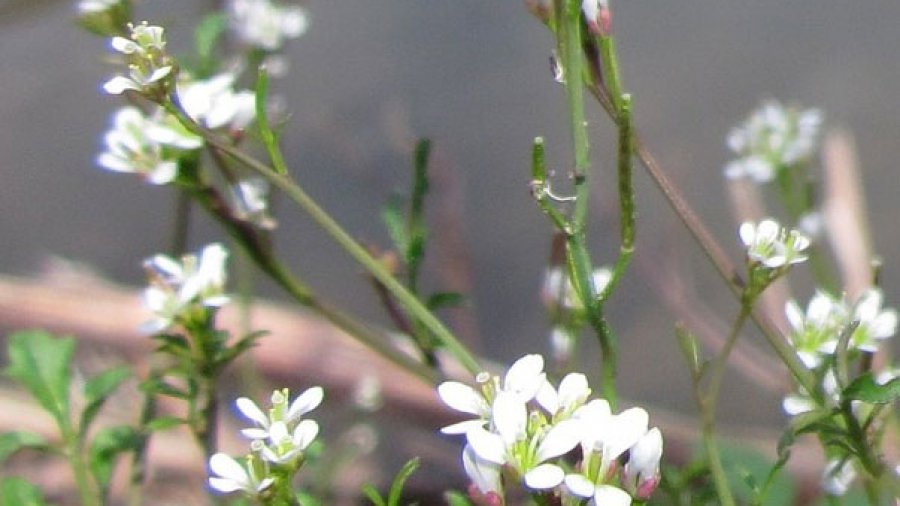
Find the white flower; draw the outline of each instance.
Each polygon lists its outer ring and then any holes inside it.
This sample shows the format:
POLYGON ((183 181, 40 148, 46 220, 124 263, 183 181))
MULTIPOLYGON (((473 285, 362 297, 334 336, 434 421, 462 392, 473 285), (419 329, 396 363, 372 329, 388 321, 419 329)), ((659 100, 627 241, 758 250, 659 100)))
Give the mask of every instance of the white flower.
POLYGON ((822 479, 823 488, 829 495, 838 496, 844 495, 849 489, 856 477, 856 471, 849 459, 833 459, 828 462, 823 472, 822 479))
POLYGON ((130 90, 144 92, 162 81, 172 73, 173 66, 165 52, 164 28, 157 26, 149 25, 145 22, 138 25, 130 25, 131 33, 130 38, 116 37, 111 38, 111 47, 126 56, 129 70, 128 76, 117 76, 106 82, 103 87, 108 94, 120 94, 130 90))
POLYGON ((204 80, 179 82, 178 87, 178 94, 179 100, 186 113, 197 122, 211 129, 226 127, 231 130, 240 130, 247 126, 255 117, 255 96, 252 91, 246 90, 235 92, 233 88, 235 76, 229 73, 223 73, 204 80))
POLYGON ((643 435, 639 441, 630 449, 628 461, 625 466, 623 480, 628 488, 640 499, 648 499, 659 483, 660 476, 659 467, 663 449, 662 435, 658 428, 653 428, 643 435))
POLYGON ((267 182, 260 178, 252 177, 239 181, 232 189, 232 200, 236 210, 235 212, 238 217, 254 224, 263 229, 274 229, 277 225, 277 221, 268 214, 268 203, 267 196, 269 188, 267 182))
POLYGON ((794 230, 787 231, 775 221, 770 219, 766 219, 756 224, 748 222, 743 223, 739 229, 739 235, 742 241, 747 248, 747 256, 752 263, 757 263, 769 268, 774 269, 805 261, 807 257, 801 253, 810 245, 809 239, 798 231, 794 230))
POLYGON ((481 494, 494 494, 500 497, 504 496, 501 475, 501 465, 486 460, 482 458, 467 444, 464 448, 462 456, 464 469, 467 475, 473 484, 481 494))
POLYGON ((275 481, 270 477, 261 477, 254 466, 250 456, 245 468, 233 458, 223 453, 216 453, 210 457, 209 464, 211 475, 208 480, 210 487, 220 492, 227 493, 242 491, 251 495, 256 495, 268 488, 275 481))
POLYGON ((104 136, 106 150, 97 156, 97 164, 105 169, 118 172, 138 174, 150 183, 160 185, 172 182, 177 174, 177 158, 181 152, 202 147, 202 139, 163 123, 156 119, 146 117, 137 107, 122 107, 114 114, 113 125, 104 136))
POLYGON ((81 0, 77 5, 77 11, 81 14, 85 14, 100 13, 118 6, 121 2, 121 0, 81 0))
MULTIPOLYGON (((794 416, 815 410, 818 406, 811 396, 803 391, 786 396, 782 403, 783 410, 789 415, 794 416)), ((827 405, 833 407, 837 406, 840 400, 840 395, 839 388, 836 377, 833 370, 828 370, 825 374, 822 380, 822 391, 824 394, 824 399, 827 405)), ((854 401, 854 405, 858 405, 858 401, 854 401)))
POLYGON ((291 431, 285 421, 277 421, 271 424, 268 431, 268 445, 262 440, 254 440, 251 447, 254 451, 258 451, 261 457, 269 463, 280 465, 288 464, 296 460, 308 447, 318 435, 319 427, 315 420, 301 420, 291 431))
POLYGON ((814 109, 801 110, 794 108, 786 108, 776 101, 767 101, 740 126, 732 130, 727 139, 728 147, 740 157, 726 165, 725 172, 726 177, 733 179, 746 177, 760 183, 768 182, 774 179, 778 172, 799 163, 807 161, 814 153, 822 118, 821 111, 814 109))
POLYGON ((891 337, 895 334, 898 321, 898 312, 893 309, 882 309, 883 295, 880 289, 872 288, 861 295, 854 308, 852 320, 860 322, 851 337, 851 346, 866 352, 877 352, 877 341, 891 337))
POLYGON ((807 367, 814 368, 819 366, 822 362, 822 353, 832 353, 836 345, 842 330, 848 322, 848 311, 844 303, 821 291, 817 291, 809 302, 805 314, 793 299, 786 304, 785 313, 792 330, 788 338, 797 351, 798 355, 807 367))
POLYGON ((464 413, 475 415, 479 418, 461 422, 442 428, 441 432, 445 434, 465 434, 473 427, 486 425, 491 413, 491 404, 500 391, 514 394, 523 404, 533 399, 545 381, 544 364, 543 359, 540 355, 532 354, 520 358, 509 368, 501 384, 500 379, 487 373, 480 373, 475 379, 481 386, 481 392, 465 384, 454 381, 448 381, 438 385, 438 393, 442 401, 451 408, 464 413))
POLYGON ((565 473, 559 466, 545 462, 549 459, 565 454, 577 445, 579 440, 580 423, 574 420, 564 420, 543 430, 533 432, 529 430, 529 414, 525 403, 512 392, 499 392, 492 406, 491 432, 482 427, 472 427, 467 434, 468 444, 480 458, 498 465, 508 465, 517 471, 528 488, 540 490, 552 488, 563 482, 565 473))
POLYGON ((230 15, 231 26, 235 33, 248 45, 255 46, 268 51, 275 51, 281 48, 285 40, 299 37, 306 31, 308 24, 306 12, 298 6, 281 6, 274 3, 270 0, 231 0, 230 15))
POLYGON ((157 255, 145 261, 144 265, 151 283, 144 292, 144 303, 156 317, 141 327, 145 332, 152 333, 161 332, 182 318, 190 318, 192 309, 197 306, 211 308, 223 306, 230 299, 223 293, 226 279, 225 262, 228 253, 222 245, 215 243, 204 247, 199 258, 191 254, 183 256, 180 262, 164 255, 157 255))
POLYGON ((596 484, 584 476, 577 474, 570 474, 565 477, 565 484, 568 491, 572 494, 581 497, 591 499, 590 505, 599 506, 630 506, 632 503, 632 497, 625 491, 613 485, 605 484, 596 484))
POLYGON ((254 423, 256 427, 243 429, 240 432, 246 437, 256 440, 271 438, 271 432, 274 425, 279 422, 286 425, 286 429, 290 429, 300 422, 301 417, 318 407, 324 398, 324 391, 319 385, 308 389, 298 396, 288 405, 289 389, 275 390, 270 398, 272 406, 268 414, 264 413, 253 400, 245 397, 238 398, 235 402, 237 408, 245 417, 254 423))
POLYGON ((567 416, 574 412, 577 408, 584 404, 591 392, 586 376, 580 373, 569 373, 561 380, 558 390, 547 380, 536 395, 536 401, 554 418, 558 415, 567 416))

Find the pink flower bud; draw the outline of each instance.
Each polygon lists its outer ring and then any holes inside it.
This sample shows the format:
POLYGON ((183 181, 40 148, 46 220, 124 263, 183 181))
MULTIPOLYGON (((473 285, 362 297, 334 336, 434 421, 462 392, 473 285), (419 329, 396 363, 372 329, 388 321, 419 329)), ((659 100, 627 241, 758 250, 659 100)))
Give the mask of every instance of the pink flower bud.
POLYGON ((582 10, 587 22, 589 30, 595 35, 606 37, 610 35, 611 21, 611 12, 608 6, 608 0, 582 0, 582 10))

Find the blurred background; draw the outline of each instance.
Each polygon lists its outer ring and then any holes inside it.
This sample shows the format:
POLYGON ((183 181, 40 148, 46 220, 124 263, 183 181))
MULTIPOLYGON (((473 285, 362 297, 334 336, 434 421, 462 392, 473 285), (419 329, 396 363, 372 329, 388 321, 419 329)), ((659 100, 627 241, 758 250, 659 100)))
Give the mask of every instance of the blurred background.
MULTIPOLYGON (((432 211, 451 222, 432 220, 435 249, 447 233, 455 250, 431 251, 426 264, 431 288, 444 289, 449 281, 437 273, 454 259, 454 281, 469 292, 468 316, 453 319, 458 330, 486 356, 505 363, 528 352, 546 352, 549 328, 538 294, 549 253, 551 227, 528 194, 530 143, 538 134, 546 138, 549 166, 564 175, 570 165, 564 94, 550 73, 551 37, 517 0, 312 0, 306 3, 311 23, 308 33, 286 47, 291 73, 274 85, 291 117, 282 141, 294 177, 353 234, 365 243, 390 246, 378 215, 391 193, 407 188, 413 139, 430 137, 441 173, 432 186, 432 211)), ((884 259, 883 282, 888 306, 898 306, 900 290, 896 152, 900 143, 900 30, 900 3, 892 0, 795 2, 776 0, 632 0, 611 3, 626 86, 634 95, 637 124, 651 150, 736 261, 740 254, 721 167, 730 159, 724 141, 728 131, 766 98, 824 110, 827 126, 848 128, 856 138, 876 250, 884 259)), ((102 94, 98 87, 115 69, 103 61, 109 48, 73 25, 74 2, 0 0, 0 274, 34 275, 51 255, 85 263, 109 280, 139 287, 143 282, 140 260, 167 247, 174 195, 167 189, 146 186, 135 178, 101 171, 93 163, 117 100, 102 94)), ((738 308, 642 169, 637 169, 638 237, 634 265, 609 304, 609 315, 621 341, 621 390, 635 402, 686 413, 693 412, 687 376, 673 339, 673 323, 684 317, 660 295, 673 290, 707 314, 728 322, 738 308), (669 283, 676 271, 682 284, 669 283)), ((361 270, 305 217, 281 205, 277 242, 287 261, 322 294, 368 319, 388 323, 372 291, 360 288, 361 270)), ((593 164, 597 173, 591 222, 595 262, 612 262, 618 246, 612 128, 592 103, 593 164)), ((735 376, 725 386, 722 420, 752 427, 781 422, 780 394, 759 390, 735 376)), ((188 50, 194 23, 210 2, 175 0, 145 0, 136 6, 141 19, 166 26, 172 51, 188 50)), ((214 225, 197 218, 191 245, 197 247, 220 236, 214 225)), ((260 292, 277 300, 282 294, 262 282, 260 292)), ((597 355, 585 352, 584 367, 589 371, 597 355)), ((812 290, 796 293, 804 304, 812 290)))

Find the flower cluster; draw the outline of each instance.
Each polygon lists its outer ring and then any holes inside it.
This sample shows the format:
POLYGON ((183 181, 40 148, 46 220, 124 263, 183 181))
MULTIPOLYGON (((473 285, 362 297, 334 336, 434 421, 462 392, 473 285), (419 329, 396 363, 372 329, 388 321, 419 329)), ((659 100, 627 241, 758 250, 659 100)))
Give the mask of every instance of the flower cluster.
POLYGON ((299 37, 307 30, 308 20, 305 10, 298 6, 283 6, 268 0, 232 0, 230 4, 230 23, 233 30, 245 44, 267 51, 276 51, 281 48, 285 40, 299 37))
POLYGON ((751 266, 760 266, 764 268, 773 270, 788 267, 793 264, 805 261, 807 257, 803 252, 810 244, 809 239, 799 231, 785 229, 777 222, 771 219, 766 219, 758 223, 746 222, 739 227, 739 235, 741 240, 747 248, 747 256, 751 266))
POLYGON ((204 80, 187 80, 178 83, 177 89, 179 101, 185 112, 197 123, 210 129, 226 128, 231 131, 242 130, 255 119, 255 94, 249 90, 234 91, 233 87, 236 76, 230 73, 223 73, 204 80))
POLYGON ((502 504, 504 499, 503 473, 507 472, 531 491, 538 493, 566 494, 581 499, 591 499, 598 505, 630 505, 633 498, 646 499, 655 489, 659 479, 658 467, 662 451, 662 438, 658 429, 648 429, 648 415, 643 409, 635 407, 613 416, 607 401, 598 399, 588 401, 591 391, 583 374, 573 373, 564 377, 556 389, 543 372, 543 359, 538 355, 527 355, 514 363, 502 378, 481 372, 476 378, 479 389, 454 381, 443 382, 438 388, 439 396, 449 407, 476 417, 442 428, 444 434, 465 434, 467 442, 462 455, 464 468, 472 483, 471 494, 476 501, 487 504, 502 504), (565 464, 562 458, 577 447, 581 447, 581 459, 574 467, 565 464))
POLYGON ((161 26, 149 25, 145 22, 137 25, 129 25, 131 33, 129 38, 117 36, 112 38, 111 45, 113 49, 124 55, 128 64, 129 72, 127 76, 115 76, 102 86, 107 93, 118 95, 130 90, 149 95, 155 95, 154 91, 161 89, 165 90, 166 79, 172 75, 174 67, 174 63, 165 50, 166 42, 164 36, 164 30, 161 26))
POLYGON ((734 179, 746 177, 761 183, 768 182, 774 179, 779 171, 806 161, 811 157, 815 148, 822 119, 822 113, 815 109, 800 110, 795 108, 785 107, 776 101, 767 101, 747 119, 744 124, 734 129, 729 135, 727 141, 728 146, 739 157, 725 166, 725 176, 734 179))
POLYGON ((159 333, 176 323, 191 323, 199 313, 203 320, 207 308, 219 308, 230 300, 224 293, 226 278, 225 263, 228 253, 222 245, 215 243, 203 248, 199 256, 189 254, 182 257, 180 261, 161 254, 145 260, 144 265, 150 284, 145 290, 143 296, 145 305, 154 314, 154 318, 143 325, 141 329, 148 333, 159 333))
POLYGON ((171 183, 177 176, 178 159, 186 152, 200 148, 203 144, 202 139, 186 130, 182 125, 162 114, 148 116, 135 107, 127 106, 121 108, 114 113, 111 128, 104 134, 105 150, 97 158, 97 165, 112 171, 137 174, 150 183, 159 185, 171 183))
POLYGON ((834 353, 841 335, 854 321, 857 325, 850 337, 848 344, 849 349, 870 352, 876 351, 878 341, 891 337, 895 334, 898 321, 898 314, 896 310, 883 308, 883 294, 879 288, 870 288, 862 294, 852 306, 842 299, 837 299, 820 290, 811 298, 804 313, 796 301, 791 300, 786 305, 785 312, 792 329, 788 337, 807 367, 814 368, 822 364, 824 357, 834 353))
POLYGON ((271 395, 271 406, 267 413, 248 398, 239 398, 236 402, 237 409, 255 426, 241 430, 242 434, 251 440, 250 451, 242 464, 230 456, 223 453, 217 453, 210 458, 209 465, 211 473, 209 480, 210 487, 222 493, 241 491, 254 497, 267 492, 269 488, 280 484, 289 487, 292 476, 303 463, 304 453, 318 435, 319 427, 315 420, 303 419, 304 415, 315 409, 322 401, 324 393, 322 387, 311 387, 291 402, 289 389, 276 390, 271 395))

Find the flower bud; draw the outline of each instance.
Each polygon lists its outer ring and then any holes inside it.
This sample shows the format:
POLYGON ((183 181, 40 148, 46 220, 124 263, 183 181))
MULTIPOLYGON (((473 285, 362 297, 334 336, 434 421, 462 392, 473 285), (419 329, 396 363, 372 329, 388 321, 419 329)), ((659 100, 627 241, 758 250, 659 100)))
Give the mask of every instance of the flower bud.
POLYGON ((589 30, 595 35, 606 37, 610 36, 611 20, 611 12, 608 6, 608 0, 582 0, 582 10, 587 22, 589 30))

